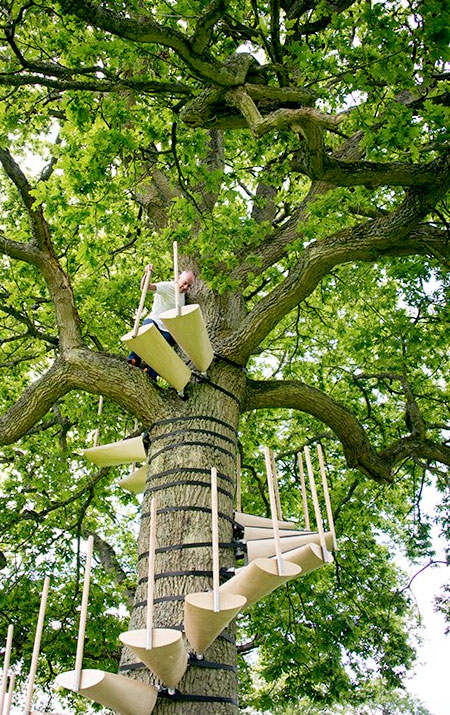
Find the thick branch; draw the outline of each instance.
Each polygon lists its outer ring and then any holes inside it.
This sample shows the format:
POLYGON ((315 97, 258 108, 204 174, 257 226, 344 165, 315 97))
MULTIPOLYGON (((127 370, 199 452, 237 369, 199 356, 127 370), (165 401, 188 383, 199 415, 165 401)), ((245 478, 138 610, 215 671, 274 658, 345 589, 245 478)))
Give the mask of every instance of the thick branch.
POLYGON ((347 408, 324 393, 299 381, 257 381, 249 380, 247 397, 244 406, 244 410, 275 408, 286 408, 295 409, 308 413, 329 426, 341 441, 348 465, 362 470, 366 474, 375 480, 392 481, 390 469, 391 463, 378 455, 371 445, 362 426, 356 418, 347 408))
MULTIPOLYGON (((54 171, 58 161, 58 156, 52 155, 48 163, 41 172, 39 177, 39 181, 46 182, 50 179, 54 171)), ((62 142, 61 134, 59 132, 54 142, 54 146, 60 146, 62 142)))
POLYGON ((425 436, 426 426, 425 422, 416 399, 405 375, 392 372, 384 372, 380 373, 358 373, 352 376, 356 383, 365 380, 375 379, 378 381, 389 381, 389 383, 396 381, 400 382, 401 389, 405 396, 405 419, 407 426, 411 433, 411 437, 424 440, 425 436))
POLYGON ((330 9, 330 14, 322 15, 320 19, 300 25, 293 36, 293 39, 298 39, 303 35, 310 35, 319 32, 327 27, 333 21, 333 15, 342 13, 347 8, 354 4, 355 0, 333 0, 331 3, 329 0, 324 4, 330 9))
MULTIPOLYGON (((153 420, 167 415, 171 408, 171 398, 163 391, 154 386, 142 372, 126 364, 124 360, 115 356, 93 352, 86 349, 75 349, 65 353, 65 359, 57 359, 51 368, 40 378, 31 384, 17 401, 0 419, 0 444, 9 444, 14 442, 30 430, 48 411, 57 400, 70 391, 78 389, 97 394, 101 394, 112 400, 137 417, 142 423, 147 424, 153 420)), ((173 396, 174 402, 180 398, 173 396)))
POLYGON ((324 151, 320 165, 311 163, 306 153, 298 151, 295 155, 291 165, 293 170, 308 175, 311 179, 323 181, 338 186, 350 186, 363 185, 374 188, 381 185, 390 186, 425 186, 435 183, 437 174, 442 160, 438 159, 426 164, 413 164, 405 162, 395 162, 389 163, 362 161, 356 162, 349 162, 328 158, 324 151))
POLYGON ((374 480, 393 481, 393 468, 408 458, 439 462, 450 466, 450 449, 447 445, 436 443, 426 438, 422 429, 418 430, 413 428, 412 434, 397 441, 386 448, 377 452, 371 445, 364 429, 356 417, 343 405, 335 401, 328 395, 299 381, 255 381, 249 380, 247 396, 243 410, 277 408, 287 408, 300 410, 313 416, 330 427, 342 443, 348 466, 358 468, 374 480))
POLYGON ((36 84, 64 90, 75 89, 90 91, 107 92, 126 88, 130 88, 141 92, 164 93, 168 92, 178 94, 190 93, 190 89, 178 82, 168 82, 121 77, 108 71, 104 66, 96 65, 88 67, 70 67, 64 66, 59 62, 50 62, 31 60, 24 55, 17 44, 14 35, 15 28, 9 26, 5 32, 7 41, 20 65, 28 74, 15 70, 10 72, 0 73, 0 85, 13 86, 20 86, 28 84, 36 84), (80 76, 82 80, 73 79, 80 76))
POLYGON ((292 105, 298 105, 307 107, 312 106, 317 98, 316 93, 309 89, 294 87, 279 87, 270 85, 247 83, 244 86, 245 91, 253 100, 258 101, 271 102, 276 103, 284 107, 288 107, 292 105))
POLYGON ((276 215, 277 207, 275 201, 277 190, 274 186, 264 183, 264 176, 262 171, 259 176, 259 181, 257 187, 254 203, 252 209, 252 218, 258 223, 267 222, 271 224, 276 215))
POLYGON ((280 4, 279 0, 271 0, 270 25, 271 42, 273 55, 275 62, 282 66, 283 60, 283 56, 280 38, 280 4))
MULTIPOLYGON (((257 130, 262 133, 269 130, 271 120, 275 124, 284 120, 272 116, 280 107, 286 107, 287 114, 285 118, 288 124, 292 117, 289 113, 292 109, 300 107, 305 111, 313 104, 316 98, 316 94, 310 90, 296 87, 284 87, 268 86, 264 84, 245 83, 239 88, 238 95, 229 95, 228 109, 225 101, 226 89, 216 86, 208 87, 182 108, 179 118, 186 124, 193 127, 216 128, 240 128, 255 127, 258 122, 262 126, 257 130), (263 119, 254 102, 261 102, 266 110, 273 111, 263 119), (233 113, 232 107, 238 107, 239 113, 233 113)), ((249 72, 254 69, 252 56, 243 53, 229 57, 226 64, 235 67, 243 82, 249 72)))
POLYGON ((408 457, 413 457, 424 460, 427 462, 439 462, 450 467, 450 449, 447 445, 434 442, 414 433, 413 435, 402 438, 380 452, 380 457, 394 464, 398 464, 408 457))
MULTIPOLYGON (((307 219, 309 208, 318 198, 333 189, 333 185, 323 182, 313 182, 307 195, 293 213, 290 219, 284 223, 282 227, 266 236, 258 247, 244 248, 237 254, 236 268, 230 273, 233 280, 245 282, 249 272, 255 275, 260 275, 270 266, 274 264, 284 256, 291 242, 298 241, 300 237, 299 226, 307 219)), ((361 148, 361 141, 363 137, 363 132, 359 131, 347 140, 343 146, 336 150, 335 154, 336 158, 347 160, 359 159, 363 152, 361 148)))
POLYGON ((317 0, 294 0, 294 3, 287 0, 283 0, 283 2, 281 2, 281 6, 285 9, 287 18, 290 19, 296 19, 302 16, 304 13, 313 8, 317 5, 317 0))
POLYGON ((11 257, 37 266, 39 262, 40 252, 32 243, 22 243, 7 238, 2 234, 0 234, 0 253, 11 257))
MULTIPOLYGON (((6 174, 18 190, 29 217, 34 243, 41 250, 51 250, 51 242, 49 234, 48 226, 43 216, 42 206, 34 207, 34 199, 31 193, 32 187, 21 169, 8 150, 0 147, 0 161, 6 174)), ((35 260, 35 265, 39 266, 38 260, 35 260)))
POLYGON ((19 191, 23 202, 28 212, 33 239, 33 244, 22 244, 0 237, 0 248, 7 254, 30 262, 38 268, 46 282, 54 306, 61 350, 65 351, 82 345, 80 322, 68 276, 61 267, 55 254, 51 240, 49 227, 44 217, 42 207, 34 208, 34 200, 31 194, 31 186, 20 168, 11 155, 8 150, 0 149, 0 160, 6 173, 19 191))
POLYGON ((213 0, 207 7, 197 22, 195 31, 191 39, 191 44, 194 52, 199 53, 203 52, 209 43, 214 26, 224 15, 229 4, 228 0, 213 0))
POLYGON ((0 419, 0 444, 9 444, 14 442, 30 430, 47 412, 57 400, 69 391, 68 379, 69 369, 67 364, 61 360, 56 360, 50 369, 40 378, 35 381, 25 390, 17 401, 0 419))
MULTIPOLYGON (((224 163, 224 156, 223 133, 219 130, 213 130, 209 131, 208 151, 203 165, 206 171, 211 172, 223 171, 224 163)), ((221 184, 219 181, 213 182, 207 182, 203 181, 194 187, 194 193, 199 193, 202 198, 199 205, 201 212, 207 211, 212 212, 219 196, 221 184)))
POLYGON ((281 108, 265 116, 261 115, 252 98, 244 86, 227 91, 226 99, 229 104, 238 108, 245 118, 254 135, 260 137, 272 130, 290 127, 297 131, 312 124, 318 127, 333 129, 342 121, 342 117, 325 114, 311 107, 302 107, 295 109, 281 108))
POLYGON ((17 163, 13 159, 9 151, 0 147, 0 160, 5 172, 17 188, 21 196, 22 200, 29 212, 31 212, 33 208, 33 204, 34 200, 30 193, 31 187, 27 179, 17 163))
POLYGON ((62 0, 61 5, 65 11, 76 16, 87 23, 98 27, 119 37, 139 43, 154 43, 172 48, 196 74, 208 79, 217 85, 232 86, 240 83, 240 77, 236 77, 232 69, 225 66, 206 53, 196 53, 188 39, 180 31, 158 24, 149 15, 141 16, 137 19, 120 15, 109 10, 88 0, 62 0))
MULTIPOLYGON (((423 240, 423 227, 417 227, 417 223, 431 210, 434 205, 445 193, 448 183, 448 177, 442 174, 440 186, 423 191, 410 190, 402 204, 388 216, 345 230, 327 238, 310 244, 304 251, 299 262, 287 278, 257 304, 243 322, 240 329, 219 349, 222 354, 244 364, 250 355, 281 319, 288 312, 311 294, 320 281, 334 266, 351 261, 373 261, 378 257, 386 255, 392 256, 431 253, 429 246, 423 240)), ((446 257, 450 257, 450 248, 446 239, 439 244, 438 251, 446 257)))
MULTIPOLYGON (((38 71, 34 73, 0 73, 0 86, 17 87, 31 85, 36 85, 61 90, 75 90, 107 93, 127 89, 132 89, 141 93, 182 95, 191 94, 191 89, 182 83, 145 80, 122 79, 118 78, 113 80, 99 79, 86 79, 82 80, 66 79, 62 77, 54 78, 49 71, 47 75, 38 71)), ((77 75, 77 71, 67 70, 77 75)))

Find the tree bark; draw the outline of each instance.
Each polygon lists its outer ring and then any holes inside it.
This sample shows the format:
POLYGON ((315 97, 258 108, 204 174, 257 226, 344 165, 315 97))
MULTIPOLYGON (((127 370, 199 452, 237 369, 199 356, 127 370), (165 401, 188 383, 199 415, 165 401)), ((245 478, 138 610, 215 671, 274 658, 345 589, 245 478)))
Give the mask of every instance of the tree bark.
MULTIPOLYGON (((154 626, 182 629, 184 618, 184 596, 192 592, 210 590, 212 586, 211 509, 210 468, 216 466, 218 473, 219 533, 221 570, 235 565, 235 549, 233 541, 234 472, 240 404, 244 395, 246 380, 244 371, 220 361, 210 369, 211 380, 216 386, 206 383, 197 384, 188 402, 180 402, 179 410, 166 419, 156 421, 149 427, 150 443, 147 486, 142 505, 140 533, 138 543, 138 579, 130 629, 145 628, 147 592, 147 568, 150 502, 153 496, 157 497, 157 536, 154 626)), ((181 693, 212 698, 208 701, 185 701, 176 697, 159 698, 154 712, 184 714, 203 712, 236 713, 238 690, 236 663, 235 627, 231 624, 207 650, 203 662, 190 664, 178 687, 181 693), (226 698, 226 702, 219 702, 213 698, 226 698)), ((122 673, 145 682, 155 682, 153 675, 145 666, 136 665, 136 658, 124 647, 120 669, 122 673)))

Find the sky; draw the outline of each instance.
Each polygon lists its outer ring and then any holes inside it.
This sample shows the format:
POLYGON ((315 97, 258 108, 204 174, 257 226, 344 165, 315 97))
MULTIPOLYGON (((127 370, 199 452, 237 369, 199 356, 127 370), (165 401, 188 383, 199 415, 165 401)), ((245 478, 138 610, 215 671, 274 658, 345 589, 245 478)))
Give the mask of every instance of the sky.
POLYGON ((416 667, 414 676, 409 683, 408 690, 419 698, 427 707, 433 715, 450 715, 450 699, 448 682, 450 675, 450 635, 444 635, 445 629, 445 621, 443 615, 433 612, 433 599, 435 594, 439 593, 440 588, 448 578, 448 567, 442 566, 435 569, 428 569, 417 577, 412 589, 417 599, 420 612, 423 618, 423 642, 419 654, 419 663, 416 667))
MULTIPOLYGON (((434 612, 433 598, 442 591, 442 586, 450 581, 450 567, 443 565, 428 568, 416 577, 410 586, 422 618, 422 634, 423 642, 419 650, 418 664, 415 669, 415 673, 408 685, 408 690, 419 698, 427 707, 433 715, 450 715, 450 700, 449 689, 450 667, 450 635, 445 635, 446 622, 442 614, 434 612)), ((433 488, 428 487, 424 491, 422 505, 424 512, 431 513, 435 511, 438 496, 433 488)), ((436 559, 445 561, 444 548, 445 541, 439 537, 438 529, 434 526, 433 535, 433 541, 436 552, 436 559)), ((411 577, 419 570, 420 566, 415 565, 406 568, 411 577)))

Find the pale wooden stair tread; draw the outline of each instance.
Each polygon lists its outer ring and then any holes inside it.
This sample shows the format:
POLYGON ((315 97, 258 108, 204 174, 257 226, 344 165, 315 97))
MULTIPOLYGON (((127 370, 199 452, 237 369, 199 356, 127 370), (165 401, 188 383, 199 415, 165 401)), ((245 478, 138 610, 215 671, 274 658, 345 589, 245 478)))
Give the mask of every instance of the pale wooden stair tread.
MULTIPOLYGON (((273 528, 272 518, 262 517, 257 515, 247 514, 243 512, 236 511, 234 514, 234 518, 237 523, 244 527, 273 528)), ((298 525, 290 521, 284 521, 278 520, 279 529, 298 530, 298 525)))
POLYGON ((213 360, 214 354, 204 322, 201 310, 199 304, 192 304, 181 307, 178 316, 176 309, 171 309, 160 314, 160 318, 167 329, 178 344, 194 364, 201 372, 205 372, 208 368, 213 360))
POLYGON ((131 331, 121 338, 128 348, 138 354, 142 360, 146 363, 178 391, 182 391, 191 378, 191 371, 179 356, 175 352, 159 331, 155 324, 151 323, 140 327, 135 338, 131 331))
POLYGON ((147 632, 144 628, 125 632, 118 635, 121 642, 126 646, 166 685, 173 688, 178 684, 187 669, 187 653, 183 641, 181 632, 171 628, 152 628, 152 649, 146 649, 147 632))
MULTIPOLYGON (((117 674, 93 669, 82 669, 79 693, 85 697, 118 712, 124 715, 149 715, 155 706, 158 694, 158 690, 152 686, 117 674)), ((55 682, 59 686, 75 692, 75 671, 71 670, 58 675, 55 682)))
POLYGON ((137 437, 126 439, 116 442, 89 448, 82 451, 82 455, 99 467, 116 466, 134 462, 145 461, 147 457, 143 441, 142 435, 137 437))

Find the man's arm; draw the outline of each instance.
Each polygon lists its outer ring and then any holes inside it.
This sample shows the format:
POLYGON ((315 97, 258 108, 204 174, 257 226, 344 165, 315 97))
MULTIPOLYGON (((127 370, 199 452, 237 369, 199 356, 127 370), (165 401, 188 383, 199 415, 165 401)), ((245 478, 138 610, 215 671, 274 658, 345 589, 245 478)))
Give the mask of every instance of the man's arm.
MULTIPOLYGON (((145 267, 145 271, 143 276, 141 280, 141 290, 143 289, 145 280, 147 275, 147 273, 153 273, 153 264, 149 264, 145 267)), ((149 283, 148 288, 150 290, 154 292, 156 291, 156 284, 152 283, 149 283)))

